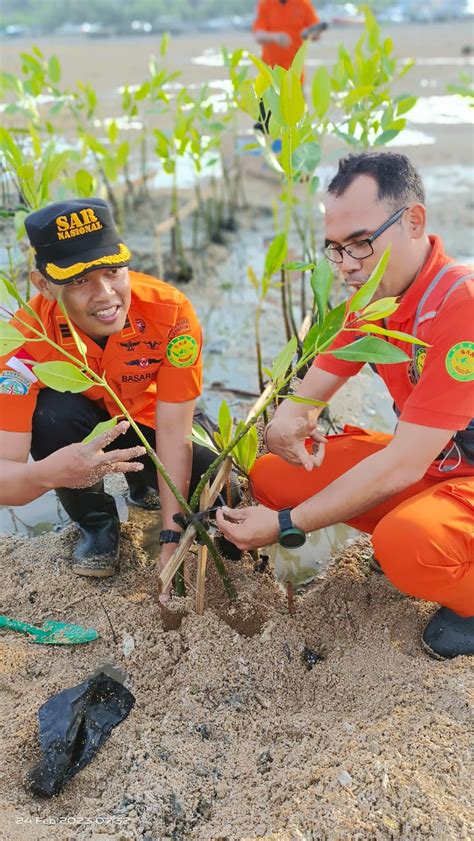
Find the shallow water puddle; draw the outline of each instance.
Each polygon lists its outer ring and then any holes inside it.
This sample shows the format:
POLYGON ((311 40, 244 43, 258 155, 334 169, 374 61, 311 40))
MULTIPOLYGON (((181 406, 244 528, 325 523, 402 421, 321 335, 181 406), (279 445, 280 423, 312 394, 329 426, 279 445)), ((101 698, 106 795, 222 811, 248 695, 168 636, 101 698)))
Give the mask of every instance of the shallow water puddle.
POLYGON ((408 123, 423 124, 451 125, 464 124, 472 125, 474 122, 474 111, 470 105, 467 97, 463 97, 454 95, 435 95, 426 97, 419 97, 415 105, 407 114, 407 119, 408 123))

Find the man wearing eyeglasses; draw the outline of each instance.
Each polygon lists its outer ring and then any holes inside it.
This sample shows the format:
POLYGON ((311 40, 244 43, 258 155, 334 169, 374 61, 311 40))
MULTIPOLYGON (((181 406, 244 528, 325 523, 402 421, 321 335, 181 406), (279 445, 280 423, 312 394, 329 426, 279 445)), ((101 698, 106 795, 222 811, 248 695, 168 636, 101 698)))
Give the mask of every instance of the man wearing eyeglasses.
MULTIPOLYGON (((352 155, 341 161, 326 198, 326 255, 337 265, 351 294, 365 283, 390 242, 391 258, 374 298, 396 297, 400 306, 385 322, 387 328, 415 335, 430 346, 412 345, 390 338, 411 357, 406 363, 375 366, 392 396, 398 421, 394 436, 347 426, 341 434, 324 438, 317 432, 314 414, 310 416, 306 405, 288 400, 279 406, 265 433, 269 454, 258 460, 251 474, 252 491, 260 505, 234 511, 225 508, 216 519, 225 536, 244 550, 278 541, 287 546, 301 546, 307 533, 342 521, 372 535, 375 557, 392 584, 409 595, 441 604, 424 630, 422 641, 429 654, 441 659, 474 654, 474 271, 451 260, 444 252, 441 240, 425 231, 425 194, 419 175, 404 155, 385 153, 352 155)), ((298 389, 298 396, 327 401, 365 364, 340 360, 328 352, 318 356, 298 389)), ((329 350, 354 342, 358 333, 342 332, 329 350)))

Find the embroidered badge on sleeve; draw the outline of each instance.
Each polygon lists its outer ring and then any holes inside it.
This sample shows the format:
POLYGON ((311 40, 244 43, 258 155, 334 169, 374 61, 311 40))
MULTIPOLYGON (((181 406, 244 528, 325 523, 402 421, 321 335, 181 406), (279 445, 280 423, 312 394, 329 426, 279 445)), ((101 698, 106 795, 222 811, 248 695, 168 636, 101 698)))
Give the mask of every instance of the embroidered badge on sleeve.
POLYGON ((454 379, 459 381, 466 382, 474 380, 474 343, 469 341, 462 341, 451 347, 446 356, 445 364, 448 374, 454 379))
POLYGON ((197 358, 199 353, 199 349, 198 344, 195 338, 187 334, 177 336, 168 343, 166 353, 168 359, 171 364, 176 367, 187 367, 193 365, 197 358))
POLYGON ((13 370, 5 369, 0 374, 0 393, 6 394, 23 396, 27 394, 32 384, 31 380, 24 374, 13 370))

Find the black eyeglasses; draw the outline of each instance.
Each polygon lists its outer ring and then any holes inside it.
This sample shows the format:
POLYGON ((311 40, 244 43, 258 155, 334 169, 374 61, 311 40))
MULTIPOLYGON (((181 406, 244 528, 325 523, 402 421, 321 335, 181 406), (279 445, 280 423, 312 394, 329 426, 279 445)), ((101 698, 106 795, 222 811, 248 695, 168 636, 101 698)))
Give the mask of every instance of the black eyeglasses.
POLYGON ((335 263, 343 263, 343 251, 355 259, 361 260, 371 256, 374 252, 372 244, 376 239, 398 220, 409 207, 405 206, 394 213, 368 238, 358 241, 350 243, 345 246, 330 244, 325 248, 325 253, 328 259, 335 263))

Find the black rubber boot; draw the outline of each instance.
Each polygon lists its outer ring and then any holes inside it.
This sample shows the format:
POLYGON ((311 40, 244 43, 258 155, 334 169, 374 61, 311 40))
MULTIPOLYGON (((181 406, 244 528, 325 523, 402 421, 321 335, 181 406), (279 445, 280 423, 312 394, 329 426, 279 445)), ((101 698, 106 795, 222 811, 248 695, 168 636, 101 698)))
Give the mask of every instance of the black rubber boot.
POLYGON ((129 488, 128 500, 130 504, 143 509, 152 511, 159 510, 161 506, 158 490, 148 485, 129 480, 129 476, 134 474, 124 474, 129 488))
POLYGON ((57 489, 56 493, 66 511, 79 529, 79 538, 74 551, 72 563, 72 570, 75 574, 92 577, 106 577, 114 575, 118 570, 118 564, 120 540, 120 524, 114 498, 103 491, 103 486, 101 483, 92 489, 57 489))
POLYGON ((462 617, 445 607, 441 607, 432 617, 425 629, 422 638, 423 645, 428 654, 438 659, 446 659, 474 654, 474 616, 468 617, 462 617))

